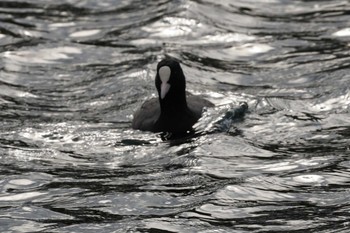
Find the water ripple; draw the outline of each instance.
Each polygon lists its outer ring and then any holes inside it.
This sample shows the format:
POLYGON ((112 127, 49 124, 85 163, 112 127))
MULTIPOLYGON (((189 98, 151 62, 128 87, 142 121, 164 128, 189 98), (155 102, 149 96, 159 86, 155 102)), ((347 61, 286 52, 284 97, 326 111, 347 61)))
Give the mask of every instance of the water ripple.
POLYGON ((191 0, 128 1, 18 0, 0 1, 0 209, 0 232, 273 232, 348 232, 349 226, 348 206, 350 133, 348 72, 349 66, 349 3, 343 0, 323 1, 245 0, 231 1, 191 0), (163 141, 162 135, 137 131, 130 128, 133 113, 145 100, 155 96, 154 77, 157 62, 165 56, 180 60, 187 78, 187 90, 196 95, 202 95, 215 104, 215 108, 207 109, 196 126, 196 134, 186 138, 163 141))

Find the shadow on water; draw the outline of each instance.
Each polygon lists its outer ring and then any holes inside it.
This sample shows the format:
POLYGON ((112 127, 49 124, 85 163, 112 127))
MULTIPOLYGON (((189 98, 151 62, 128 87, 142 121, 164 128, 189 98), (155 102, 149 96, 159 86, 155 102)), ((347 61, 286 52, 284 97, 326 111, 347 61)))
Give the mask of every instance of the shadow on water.
POLYGON ((97 1, 45 0, 33 1, 7 0, 0 3, 0 232, 280 232, 349 232, 348 188, 350 179, 349 144, 350 120, 349 71, 349 44, 350 32, 348 20, 349 4, 345 1, 208 1, 97 1), (168 136, 132 130, 130 126, 133 112, 147 99, 155 95, 154 80, 156 64, 164 55, 180 60, 187 78, 187 88, 191 93, 203 96, 216 104, 215 108, 207 109, 195 127, 195 132, 187 137, 163 141, 168 136))

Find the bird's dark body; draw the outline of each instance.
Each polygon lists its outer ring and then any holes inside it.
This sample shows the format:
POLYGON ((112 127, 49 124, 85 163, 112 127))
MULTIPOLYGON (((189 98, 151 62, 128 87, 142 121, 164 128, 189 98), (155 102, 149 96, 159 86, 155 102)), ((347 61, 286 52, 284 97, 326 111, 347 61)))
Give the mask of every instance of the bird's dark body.
POLYGON ((133 128, 145 131, 179 133, 185 133, 192 130, 192 126, 196 123, 201 116, 204 107, 213 107, 212 103, 198 96, 191 95, 185 92, 186 86, 185 77, 179 63, 171 59, 164 59, 158 63, 155 83, 159 97, 148 100, 142 104, 141 108, 135 112, 132 124, 133 128))
POLYGON ((140 109, 134 113, 134 120, 132 124, 133 128, 145 131, 160 132, 177 132, 179 133, 188 131, 192 129, 193 124, 195 124, 201 116, 204 107, 211 107, 214 105, 212 103, 204 99, 197 96, 191 95, 187 95, 187 108, 173 111, 168 114, 161 115, 160 106, 158 98, 154 98, 150 99, 143 103, 140 109))

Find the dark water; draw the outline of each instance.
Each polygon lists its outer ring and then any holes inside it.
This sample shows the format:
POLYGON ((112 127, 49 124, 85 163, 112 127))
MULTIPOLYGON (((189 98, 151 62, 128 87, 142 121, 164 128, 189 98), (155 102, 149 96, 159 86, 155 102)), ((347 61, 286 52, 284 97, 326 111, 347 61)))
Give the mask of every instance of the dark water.
POLYGON ((350 232, 350 49, 350 2, 345 0, 302 1, 292 0, 140 1, 96 0, 1 0, 0 8, 0 232, 250 232, 350 232), (209 133, 184 140, 163 142, 159 135, 130 129, 132 114, 144 100, 155 94, 153 83, 155 65, 165 55, 181 60, 188 82, 187 88, 194 94, 202 94, 218 106, 208 111, 196 128, 209 133), (250 109, 244 118, 225 125, 224 130, 212 130, 215 124, 241 101, 247 101, 250 109))

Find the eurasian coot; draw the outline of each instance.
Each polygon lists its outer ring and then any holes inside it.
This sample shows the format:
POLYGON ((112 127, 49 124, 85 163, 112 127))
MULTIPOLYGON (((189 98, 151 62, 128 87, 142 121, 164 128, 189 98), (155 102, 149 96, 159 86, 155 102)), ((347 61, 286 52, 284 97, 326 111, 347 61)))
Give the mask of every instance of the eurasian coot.
POLYGON ((192 126, 198 121, 202 114, 203 107, 210 107, 214 106, 212 103, 198 96, 191 95, 186 93, 186 83, 183 71, 179 63, 172 59, 167 58, 159 62, 157 68, 157 72, 155 82, 159 97, 148 100, 144 102, 140 109, 135 112, 132 124, 132 128, 146 131, 159 132, 181 133, 185 133, 192 130, 192 126))

